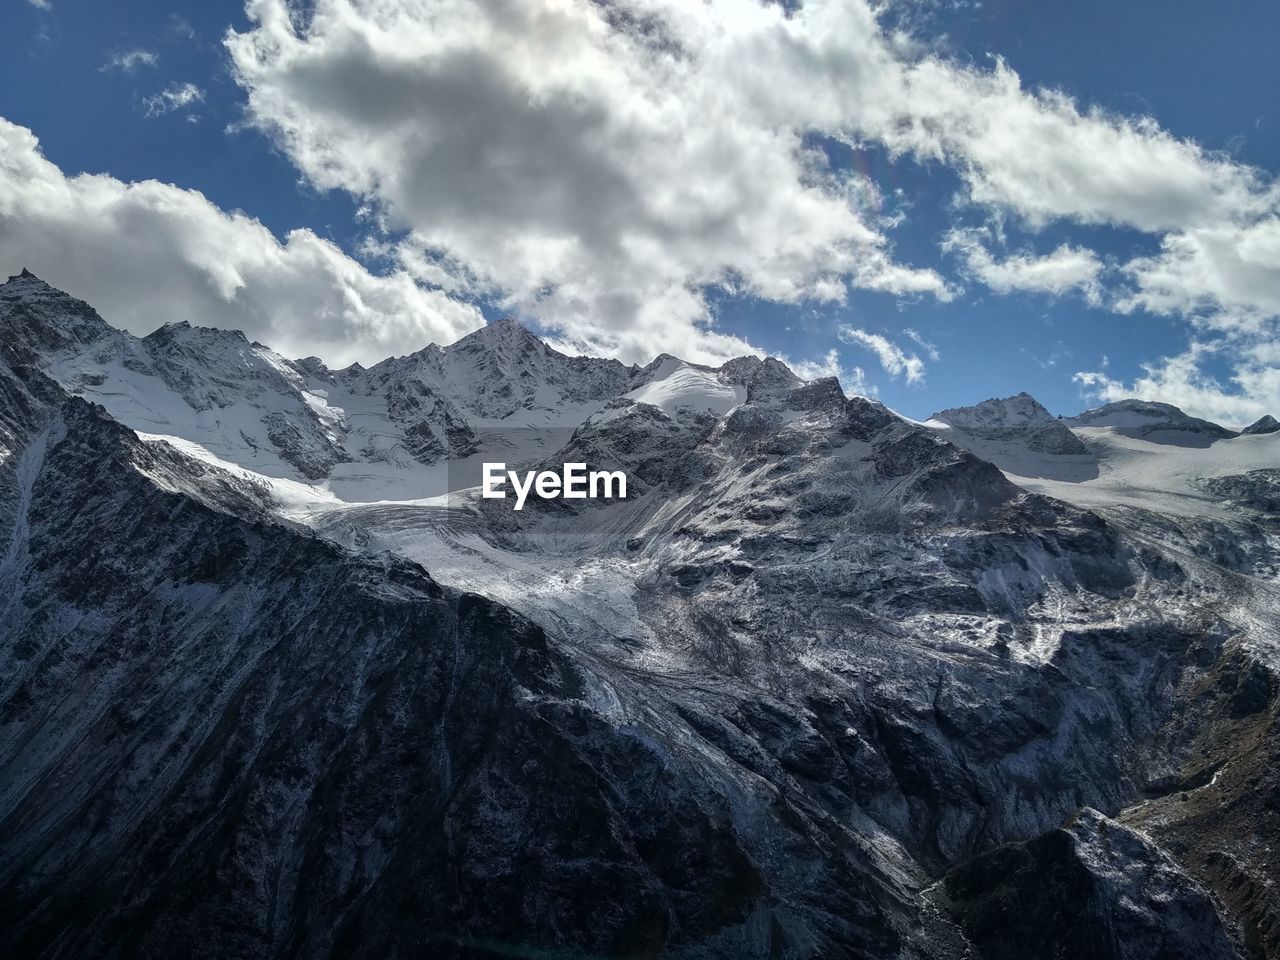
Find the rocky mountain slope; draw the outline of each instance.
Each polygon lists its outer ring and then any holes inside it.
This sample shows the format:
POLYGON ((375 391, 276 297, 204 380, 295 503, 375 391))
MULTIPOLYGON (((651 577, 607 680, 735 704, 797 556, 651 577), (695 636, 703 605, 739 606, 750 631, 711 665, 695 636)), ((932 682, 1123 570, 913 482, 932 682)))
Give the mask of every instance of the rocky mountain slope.
POLYGON ((1280 433, 1235 435, 1160 405, 1122 403, 1061 422, 1025 394, 912 422, 827 380, 803 382, 778 361, 741 358, 714 370, 662 356, 644 368, 560 355, 511 322, 365 370, 286 360, 231 333, 171 325, 141 340, 116 331, 82 303, 24 274, 0 287, 0 882, 0 952, 33 957, 786 957, 805 958, 1268 957, 1280 954, 1280 804, 1276 473, 1280 433), (521 514, 474 491, 476 461, 497 455, 529 466, 575 460, 628 471, 634 487, 625 501, 536 501, 521 514))

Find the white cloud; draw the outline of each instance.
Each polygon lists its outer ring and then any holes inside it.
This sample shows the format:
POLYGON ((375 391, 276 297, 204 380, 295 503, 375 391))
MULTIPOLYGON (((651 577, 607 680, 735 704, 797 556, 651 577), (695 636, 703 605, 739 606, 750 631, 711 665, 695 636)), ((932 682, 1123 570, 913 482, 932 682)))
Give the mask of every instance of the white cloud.
POLYGON ((924 381, 925 364, 917 355, 908 353, 882 335, 872 333, 849 326, 841 326, 838 332, 839 338, 848 343, 859 345, 873 352, 877 357, 883 369, 892 376, 904 375, 908 383, 920 383, 924 381))
POLYGON ((1261 331, 1280 316, 1280 217, 1273 216, 1246 223, 1222 223, 1196 226, 1165 237, 1159 254, 1133 260, 1124 268, 1136 289, 1118 305, 1125 310, 1141 308, 1154 313, 1190 316, 1215 329, 1261 331))
POLYGON ((813 26, 802 9, 793 26, 780 8, 751 1, 598 3, 539 0, 447 0, 429 5, 399 1, 320 0, 304 30, 283 0, 254 0, 247 8, 256 28, 226 37, 238 80, 249 93, 249 118, 274 137, 308 178, 321 188, 342 188, 378 204, 392 225, 412 231, 405 262, 418 263, 423 249, 463 268, 470 289, 491 289, 512 310, 528 313, 601 351, 641 360, 662 349, 707 361, 745 350, 742 340, 707 337, 704 286, 722 284, 740 293, 782 302, 843 300, 849 285, 898 293, 949 296, 939 275, 894 262, 887 239, 858 212, 866 184, 828 167, 825 154, 805 146, 815 111, 763 95, 759 85, 818 82, 782 59, 810 57, 813 26))
POLYGON ((190 82, 173 82, 156 94, 143 98, 145 116, 153 117, 188 108, 204 101, 205 95, 202 89, 190 82))
POLYGON ((914 342, 924 350, 929 359, 935 362, 940 361, 940 353, 934 344, 926 340, 916 331, 910 328, 904 328, 903 333, 906 337, 914 342))
POLYGON ((1153 119, 1112 116, 1098 109, 1084 110, 1058 91, 1024 91, 1017 75, 1001 62, 991 71, 961 68, 931 58, 904 68, 897 96, 868 129, 893 148, 953 162, 963 177, 973 201, 1013 212, 1035 225, 1063 219, 1086 223, 1125 225, 1153 233, 1230 217, 1255 215, 1275 203, 1258 172, 1162 131, 1153 119))
POLYGON ((968 200, 988 207, 994 215, 1012 214, 1033 229, 1055 221, 1122 226, 1160 238, 1161 253, 1133 259, 1118 270, 1132 288, 1104 288, 1104 266, 1093 251, 1067 244, 1040 258, 1027 253, 996 260, 971 232, 949 234, 948 241, 968 256, 967 269, 996 292, 1033 289, 1055 296, 1072 289, 1123 312, 1141 308, 1164 316, 1189 317, 1221 330, 1274 322, 1280 311, 1280 187, 1274 176, 1170 135, 1149 118, 1127 118, 1082 108, 1057 91, 1025 92, 1016 75, 1003 63, 988 72, 957 68, 928 59, 905 71, 907 96, 878 131, 890 148, 953 163, 966 184, 968 200))
POLYGON ((115 70, 126 73, 132 73, 141 67, 155 67, 158 63, 158 55, 153 52, 140 48, 117 52, 110 55, 100 70, 104 72, 115 70))
POLYGON ((998 260, 990 251, 976 230, 956 230, 949 233, 943 247, 960 257, 965 272, 998 294, 1007 294, 1015 291, 1041 293, 1057 297, 1077 290, 1092 304, 1101 302, 1100 275, 1105 265, 1094 251, 1064 243, 1045 256, 1027 252, 1015 253, 998 260))
MULTIPOLYGON (((662 349, 710 360, 744 348, 737 338, 709 337, 702 289, 711 284, 778 302, 841 301, 849 287, 947 299, 954 292, 936 272, 899 263, 884 233, 896 220, 859 209, 878 193, 863 177, 831 169, 823 152, 806 146, 811 133, 951 166, 964 184, 964 199, 1034 230, 1055 221, 1123 226, 1168 239, 1168 256, 1130 264, 1134 304, 1167 311, 1221 296, 1264 311, 1255 298, 1280 272, 1273 262, 1249 259, 1257 227, 1276 214, 1277 189, 1263 173, 1165 132, 1151 118, 1119 116, 1089 108, 1054 90, 1028 90, 1002 61, 986 69, 958 64, 884 26, 885 5, 862 0, 809 0, 792 10, 754 0, 435 0, 319 0, 304 18, 285 0, 249 0, 251 30, 226 35, 236 77, 248 94, 250 120, 273 137, 314 185, 350 191, 376 207, 391 227, 409 231, 403 262, 436 281, 484 291, 599 351, 641 360, 662 349), (1216 287, 1206 260, 1236 257, 1242 276, 1216 287), (1180 290, 1166 278, 1190 256, 1205 269, 1180 290), (1210 244, 1212 234, 1226 249, 1188 254, 1187 245, 1210 244)), ((1102 263, 1087 249, 1066 244, 1041 257, 1019 251, 1001 259, 975 246, 971 270, 996 291, 1022 290, 1101 298, 1102 263)))
POLYGON ((31 131, 0 119, 0 263, 29 267, 45 279, 94 304, 108 321, 142 335, 169 321, 186 320, 199 325, 236 328, 290 356, 318 354, 332 363, 375 362, 390 354, 411 352, 432 341, 446 343, 484 324, 478 310, 421 288, 404 271, 380 278, 309 230, 293 230, 281 242, 256 219, 220 210, 199 193, 154 181, 126 183, 105 175, 66 176, 43 156, 31 131))
POLYGON ((1193 341, 1184 353, 1143 364, 1144 374, 1127 383, 1102 371, 1076 372, 1074 379, 1084 387, 1087 394, 1105 402, 1133 397, 1170 403, 1193 415, 1238 428, 1246 425, 1266 414, 1276 414, 1280 408, 1280 346, 1271 340, 1248 343, 1221 339, 1217 341, 1193 341), (1226 383, 1204 370, 1204 364, 1214 358, 1224 362, 1230 367, 1230 375, 1226 383))
POLYGON ((789 367, 802 379, 813 380, 830 377, 837 378, 846 394, 874 397, 878 392, 875 386, 869 383, 864 370, 859 365, 848 369, 842 364, 838 351, 833 348, 816 360, 795 360, 788 358, 783 358, 789 367))
POLYGON ((26 0, 29 4, 38 9, 44 11, 49 11, 53 9, 50 0, 26 0))
MULTIPOLYGON (((896 197, 892 214, 879 209, 882 193, 865 176, 833 167, 814 136, 951 168, 962 185, 957 207, 1032 233, 1049 224, 1111 225, 1145 233, 1160 242, 1159 252, 1112 265, 1073 242, 1040 254, 966 233, 962 269, 998 294, 1021 290, 1056 296, 1077 290, 1097 304, 1190 318, 1211 334, 1273 334, 1280 307, 1280 190, 1274 177, 1162 130, 1152 118, 1108 114, 1053 90, 1028 89, 1007 64, 964 65, 886 25, 903 7, 871 0, 808 0, 800 5, 741 0, 322 0, 247 0, 250 28, 225 35, 235 78, 247 94, 247 121, 267 132, 313 185, 355 194, 386 233, 376 238, 408 274, 457 298, 483 294, 515 314, 536 319, 582 349, 643 361, 662 350, 709 362, 753 350, 750 344, 716 325, 703 292, 710 286, 778 302, 842 302, 850 287, 948 300, 956 291, 938 272, 899 261, 887 232, 906 227, 915 197, 896 197)), ((192 84, 175 84, 143 104, 149 113, 192 109, 203 93, 192 84)))

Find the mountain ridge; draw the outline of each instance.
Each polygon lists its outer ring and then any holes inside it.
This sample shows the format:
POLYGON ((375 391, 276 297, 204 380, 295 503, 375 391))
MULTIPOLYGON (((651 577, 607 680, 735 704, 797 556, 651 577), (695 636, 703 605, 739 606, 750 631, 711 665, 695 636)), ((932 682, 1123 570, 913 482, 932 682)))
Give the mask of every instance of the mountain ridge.
POLYGON ((147 347, 106 334, 76 305, 45 338, 0 290, 0 837, 0 897, 7 905, 0 947, 17 956, 350 956, 593 953, 603 956, 1026 960, 1026 943, 1083 937, 1100 958, 1264 957, 1280 949, 1274 837, 1280 832, 1280 636, 1280 517, 1274 509, 1279 434, 1179 438, 1166 409, 1136 422, 1070 427, 1017 397, 1012 417, 961 408, 920 424, 826 380, 802 381, 776 359, 731 361, 717 370, 658 357, 641 383, 610 365, 573 369, 509 326, 473 340, 456 367, 429 358, 349 375, 284 359, 242 338, 175 326, 147 347), (413 424, 425 424, 422 443, 477 445, 452 471, 492 449, 531 465, 573 458, 627 470, 637 485, 626 501, 539 502, 520 514, 452 482, 442 496, 416 497, 442 463, 394 453, 413 424), (1010 877, 1034 878, 1033 903, 1004 937, 992 934, 991 911, 1011 899, 1010 877), (1036 451, 1028 438, 1055 424, 1082 442, 1087 454, 1036 451), (489 368, 509 391, 455 393, 460 372, 489 368), (562 386, 585 397, 567 419, 543 404, 562 386), (271 450, 317 456, 314 480, 271 450), (333 461, 360 443, 390 458, 333 461))
MULTIPOLYGON (((742 384, 766 360, 785 368, 777 358, 743 357, 732 359, 715 368, 690 363, 663 353, 646 365, 625 365, 615 360, 559 353, 513 318, 500 318, 447 345, 429 344, 409 354, 385 359, 369 368, 356 363, 340 369, 331 369, 316 357, 282 361, 302 374, 324 379, 361 377, 375 371, 386 377, 387 371, 436 363, 447 353, 479 354, 498 364, 492 373, 519 381, 523 372, 511 369, 520 352, 555 358, 584 370, 611 370, 610 379, 627 376, 629 389, 636 389, 667 361, 719 374, 742 384)), ((952 408, 932 414, 928 419, 950 422, 951 417, 966 417, 966 424, 952 424, 974 428, 1001 426, 995 422, 979 424, 975 417, 1009 415, 1012 402, 1034 405, 1036 421, 1061 420, 1071 425, 1089 425, 1125 412, 1160 415, 1183 430, 1192 427, 1224 437, 1235 433, 1226 428, 1187 415, 1172 405, 1132 399, 1104 404, 1071 416, 1054 417, 1029 394, 1024 392, 1007 398, 991 398, 971 405, 952 408)), ((132 340, 165 339, 167 328, 196 332, 207 329, 212 336, 223 328, 196 327, 183 320, 172 321, 139 338, 106 324, 90 307, 45 283, 25 268, 0 286, 0 297, 12 304, 27 299, 64 301, 73 312, 87 308, 102 326, 132 340)), ((224 330, 228 336, 269 351, 265 344, 249 341, 240 330, 224 330)), ((507 403, 505 416, 515 409, 507 403)), ((1029 408, 1018 416, 1032 416, 1029 408)))

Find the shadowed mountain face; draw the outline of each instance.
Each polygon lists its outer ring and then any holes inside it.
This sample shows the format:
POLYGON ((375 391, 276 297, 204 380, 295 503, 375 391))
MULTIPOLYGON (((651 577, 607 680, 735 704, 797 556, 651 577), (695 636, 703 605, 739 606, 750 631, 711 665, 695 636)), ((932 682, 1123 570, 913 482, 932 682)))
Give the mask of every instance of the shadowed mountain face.
POLYGON ((1127 407, 1073 427, 1025 397, 945 413, 920 426, 829 381, 802 382, 777 361, 745 358, 713 370, 664 357, 641 369, 559 355, 512 323, 361 372, 285 360, 232 334, 172 326, 138 342, 114 331, 86 306, 24 275, 0 287, 0 904, 0 954, 27 957, 790 957, 805 958, 1270 957, 1280 950, 1277 844, 1277 537, 1268 434, 1170 443, 1180 419, 1162 408, 1159 435, 1142 434, 1127 407), (629 473, 627 500, 534 502, 523 513, 463 490, 437 502, 416 499, 425 470, 413 437, 507 451, 513 465, 580 461, 629 473), (1093 476, 1073 480, 1008 464, 1093 462, 1093 476), (979 443, 997 443, 1008 463, 984 460, 979 443))
POLYGON ((1026 957, 1091 957, 1100 960, 1138 956, 1191 960, 1228 960, 1235 955, 1208 896, 1140 835, 1087 808, 1068 824, 1025 843, 1006 845, 972 859, 947 876, 939 893, 984 957, 994 960, 1019 960, 1026 957), (1154 915, 1140 905, 1159 902, 1163 907, 1154 915))
POLYGON ((6 564, 2 823, 0 887, 11 916, 0 939, 9 956, 471 955, 470 943, 577 944, 607 955, 667 940, 675 923, 690 937, 744 919, 765 885, 733 834, 725 801, 639 735, 612 728, 582 702, 590 678, 550 646, 541 629, 486 599, 444 590, 411 562, 357 558, 296 530, 239 516, 258 513, 254 497, 226 487, 201 499, 166 489, 171 472, 204 472, 163 448, 147 448, 92 407, 73 399, 50 411, 27 446, 21 524, 6 564))

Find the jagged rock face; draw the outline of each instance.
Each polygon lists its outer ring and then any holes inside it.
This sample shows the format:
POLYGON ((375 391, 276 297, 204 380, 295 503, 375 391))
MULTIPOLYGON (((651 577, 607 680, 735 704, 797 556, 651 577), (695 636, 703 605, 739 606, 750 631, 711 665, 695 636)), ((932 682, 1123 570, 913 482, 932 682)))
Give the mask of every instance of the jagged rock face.
MULTIPOLYGON (((1280 847, 1273 841, 1280 831, 1280 681, 1277 675, 1275 651, 1244 635, 1228 642, 1223 652, 1186 692, 1188 707, 1161 730, 1156 746, 1164 758, 1162 770, 1144 788, 1145 801, 1124 811, 1119 818, 1157 843, 1213 894, 1236 934, 1240 957, 1268 958, 1280 955, 1280 900, 1276 898, 1274 878, 1280 874, 1280 847)), ((1226 576, 1215 584, 1224 596, 1240 590, 1240 577, 1226 576)))
POLYGON ((582 419, 603 402, 629 390, 635 370, 615 361, 565 356, 550 348, 515 321, 505 320, 487 326, 443 349, 434 345, 409 356, 385 361, 371 368, 346 370, 336 376, 352 394, 385 398, 388 416, 404 430, 404 445, 418 462, 430 465, 448 457, 463 458, 482 449, 481 432, 504 420, 515 426, 552 424, 560 419, 564 408, 578 409, 582 419))
POLYGON ((11 344, 0 338, 0 463, 6 462, 21 449, 38 420, 42 401, 56 398, 60 392, 54 383, 28 369, 23 377, 15 373, 15 368, 23 369, 15 357, 16 352, 11 344))
POLYGON ((939 420, 975 432, 983 430, 995 430, 1044 424, 1055 420, 1051 413, 1030 395, 1024 392, 1008 398, 988 400, 971 407, 948 409, 934 414, 930 419, 939 420))
POLYGON ((39 368, 71 392, 108 400, 119 413, 135 415, 150 429, 187 435, 225 453, 234 448, 251 451, 265 445, 307 480, 323 477, 344 458, 340 425, 335 418, 322 419, 302 392, 302 377, 287 361, 237 332, 194 327, 184 322, 171 323, 140 340, 110 326, 87 305, 27 274, 0 286, 0 330, 17 360, 39 368))
POLYGON ((546 345, 521 325, 508 319, 490 324, 445 348, 432 346, 413 355, 389 360, 345 378, 352 382, 384 389, 407 382, 423 387, 435 395, 446 396, 466 415, 498 421, 518 412, 613 398, 629 389, 635 371, 616 361, 564 356, 546 345))
POLYGON ((4 320, 0 330, 15 362, 30 365, 53 352, 90 346, 110 337, 114 332, 88 304, 50 286, 25 270, 0 286, 0 312, 4 320))
MULTIPOLYGON (((787 794, 802 791, 843 824, 868 818, 890 832, 908 853, 897 870, 936 869, 999 841, 1046 829, 1087 802, 1117 808, 1143 762, 1135 745, 1151 735, 1172 707, 1164 692, 1179 682, 1181 662, 1201 641, 1173 627, 1130 631, 1080 629, 1044 661, 1028 654, 1047 610, 1073 609, 1083 623, 1112 601, 1129 602, 1137 565, 1108 525, 1094 515, 1023 493, 992 466, 865 399, 847 400, 820 382, 745 402, 721 422, 625 403, 586 423, 564 454, 601 467, 621 467, 646 483, 621 537, 641 570, 634 598, 652 641, 631 640, 619 662, 673 661, 694 675, 720 677, 716 699, 682 696, 672 707, 702 741, 787 794), (1095 678, 1115 670, 1126 682, 1099 686, 1095 678)), ((531 510, 515 543, 538 543, 540 531, 570 528, 603 506, 531 510)))
POLYGON ((1087 808, 1069 824, 1027 842, 1000 847, 954 870, 944 881, 946 904, 984 960, 1022 960, 1033 957, 1087 957, 1105 960, 1229 960, 1237 956, 1207 894, 1159 850, 1135 832, 1087 808))
POLYGON ((689 537, 705 525, 704 538, 724 544, 728 528, 737 536, 759 534, 811 536, 846 523, 873 508, 891 509, 918 524, 940 520, 974 519, 1019 496, 1019 490, 989 464, 863 398, 846 399, 833 379, 785 387, 766 363, 747 384, 747 399, 721 419, 686 407, 668 413, 649 404, 621 401, 577 430, 564 455, 581 458, 594 467, 625 470, 650 486, 662 485, 664 497, 689 497, 681 533, 689 537))
POLYGON ((1280 518, 1280 469, 1267 469, 1263 468, 1238 475, 1228 475, 1204 480, 1202 485, 1209 493, 1270 516, 1280 518))
MULTIPOLYGON (((290 363, 231 335, 174 327, 134 342, 25 276, 0 289, 0 899, 7 905, 0 950, 11 956, 391 957, 577 956, 961 959, 1056 956, 1270 957, 1278 950, 1277 803, 1276 538, 1267 474, 1239 466, 1268 455, 1268 436, 1170 443, 1168 409, 1142 457, 1175 451, 1197 513, 1100 502, 1092 485, 1072 504, 1013 480, 976 451, 978 440, 1027 449, 1026 436, 1060 424, 1028 397, 948 412, 953 428, 915 424, 829 380, 804 383, 777 361, 742 358, 715 370, 664 357, 642 369, 558 355, 512 324, 372 368, 330 372, 317 360, 290 363), (383 494, 303 512, 286 503, 306 474, 247 447, 310 452, 295 400, 353 463, 303 460, 321 477, 374 469, 374 439, 391 431, 417 461, 484 449, 485 429, 539 421, 560 408, 566 444, 537 458, 627 469, 635 486, 627 501, 536 503, 522 514, 461 494, 446 507, 383 494), (144 439, 53 381, 94 396, 93 371, 132 385, 123 368, 216 418, 247 410, 214 459, 195 445, 144 439), (1196 455, 1226 464, 1210 474, 1188 473, 1196 455)), ((1078 428, 1098 450, 1133 420, 1078 428)))
POLYGON ((486 599, 447 593, 412 563, 362 560, 300 532, 235 516, 253 509, 229 490, 211 506, 156 486, 151 450, 82 401, 70 400, 43 426, 47 444, 28 470, 24 524, 5 563, 5 656, 1 678, 0 891, 16 917, 0 935, 7 956, 76 957, 111 952, 133 956, 480 956, 488 949, 577 949, 604 955, 650 955, 684 946, 734 954, 751 942, 788 942, 767 920, 772 913, 841 956, 861 956, 853 944, 888 953, 894 942, 863 879, 779 822, 752 837, 757 856, 784 836, 837 892, 771 907, 789 863, 759 863, 745 851, 729 801, 656 731, 619 726, 588 705, 593 678, 549 644, 542 631, 486 599), (838 902, 841 920, 824 916, 838 902))
POLYGON ((463 414, 449 401, 440 397, 422 381, 414 379, 405 379, 387 383, 385 393, 388 414, 394 420, 404 425, 404 442, 411 455, 422 464, 434 463, 445 457, 466 457, 478 449, 476 434, 467 423, 463 414))

